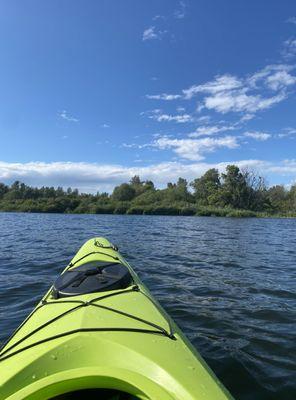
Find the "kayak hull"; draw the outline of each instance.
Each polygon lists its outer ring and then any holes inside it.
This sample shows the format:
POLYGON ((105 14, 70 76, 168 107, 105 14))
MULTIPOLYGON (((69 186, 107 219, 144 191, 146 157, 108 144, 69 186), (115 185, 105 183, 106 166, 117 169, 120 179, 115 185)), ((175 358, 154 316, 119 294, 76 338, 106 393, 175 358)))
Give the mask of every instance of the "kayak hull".
POLYGON ((144 400, 196 400, 200 399, 217 400, 231 399, 230 395, 176 325, 155 300, 130 266, 111 243, 101 237, 87 241, 78 252, 64 272, 78 267, 86 261, 94 261, 117 262, 127 266, 132 276, 132 283, 124 289, 59 298, 54 298, 52 287, 34 310, 1 350, 0 355, 0 399, 19 400, 30 400, 51 399, 59 395, 77 390, 101 388, 118 390, 144 400))

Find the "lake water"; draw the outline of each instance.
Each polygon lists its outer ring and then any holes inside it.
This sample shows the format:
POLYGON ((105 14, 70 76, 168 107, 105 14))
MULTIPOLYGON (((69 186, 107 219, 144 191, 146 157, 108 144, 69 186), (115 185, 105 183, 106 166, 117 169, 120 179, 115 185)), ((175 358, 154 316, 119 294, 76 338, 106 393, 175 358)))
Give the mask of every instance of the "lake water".
POLYGON ((84 242, 93 236, 104 236, 119 246, 120 250, 155 296, 186 334, 223 383, 237 399, 247 400, 252 399, 296 399, 296 219, 236 219, 205 217, 128 216, 110 215, 76 215, 0 213, 0 341, 5 340, 27 315, 84 242))

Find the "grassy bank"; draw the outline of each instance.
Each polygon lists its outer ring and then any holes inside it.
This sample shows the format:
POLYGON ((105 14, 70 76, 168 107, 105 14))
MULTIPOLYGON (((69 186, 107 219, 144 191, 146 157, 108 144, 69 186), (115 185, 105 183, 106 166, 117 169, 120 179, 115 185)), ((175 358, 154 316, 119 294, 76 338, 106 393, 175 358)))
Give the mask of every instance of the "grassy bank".
POLYGON ((81 203, 60 201, 58 199, 51 201, 18 200, 10 201, 9 203, 0 201, 0 211, 5 212, 51 213, 80 214, 99 214, 144 215, 160 215, 183 216, 211 216, 220 217, 243 218, 259 217, 264 218, 272 217, 273 218, 296 218, 296 212, 261 212, 243 209, 237 209, 229 207, 210 207, 198 206, 188 203, 177 203, 173 205, 165 204, 143 205, 136 205, 129 202, 123 202, 120 204, 97 204, 94 202, 81 203))

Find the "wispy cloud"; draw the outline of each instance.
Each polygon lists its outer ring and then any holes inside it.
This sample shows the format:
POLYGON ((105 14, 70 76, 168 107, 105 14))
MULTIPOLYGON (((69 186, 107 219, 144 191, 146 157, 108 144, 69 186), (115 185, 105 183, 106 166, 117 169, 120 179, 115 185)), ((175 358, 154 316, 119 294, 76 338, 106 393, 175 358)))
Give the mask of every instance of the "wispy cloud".
POLYGON ((296 24, 296 17, 294 16, 289 18, 288 18, 286 22, 289 23, 296 24))
POLYGON ((71 115, 65 110, 64 110, 60 112, 58 112, 58 117, 67 121, 72 122, 79 122, 79 119, 78 119, 71 115))
POLYGON ((256 140, 261 141, 265 141, 269 139, 272 135, 268 133, 264 132, 254 131, 248 131, 244 133, 245 138, 246 137, 249 137, 256 140))
POLYGON ((107 129, 105 128, 110 128, 110 125, 109 125, 105 123, 101 125, 101 128, 107 129))
MULTIPOLYGON (((216 76, 213 80, 197 85, 193 85, 187 89, 183 89, 182 94, 170 94, 164 93, 145 96, 149 99, 162 100, 177 100, 179 99, 190 100, 198 95, 200 99, 198 105, 197 111, 200 112, 205 109, 212 110, 224 114, 231 112, 245 114, 245 120, 253 118, 255 113, 269 108, 287 98, 289 88, 296 84, 296 76, 291 73, 295 68, 293 65, 279 64, 274 65, 269 65, 253 74, 240 78, 233 75, 227 74, 216 76)), ((296 50, 296 39, 295 41, 295 52, 296 50)))
POLYGON ((163 94, 151 95, 146 95, 146 98, 150 99, 159 100, 164 100, 169 101, 178 99, 182 98, 182 95, 178 94, 171 94, 161 93, 163 94))
POLYGON ((243 123, 253 119, 255 116, 256 115, 251 113, 247 113, 245 114, 240 118, 240 122, 243 123))
POLYGON ((183 90, 183 95, 185 99, 190 99, 196 95, 200 93, 206 93, 215 95, 215 94, 236 89, 241 88, 243 84, 237 77, 226 74, 221 76, 216 76, 214 80, 200 85, 194 85, 187 89, 183 90))
POLYGON ((148 27, 150 28, 145 29, 143 33, 142 38, 143 41, 152 40, 158 40, 162 39, 163 35, 164 35, 168 32, 165 30, 160 30, 155 28, 157 27, 153 26, 148 27))
POLYGON ((177 19, 181 20, 185 17, 186 13, 186 7, 187 9, 186 3, 182 0, 180 0, 174 12, 167 15, 162 15, 158 14, 153 17, 152 20, 151 26, 144 30, 142 36, 142 40, 145 41, 150 40, 161 39, 165 36, 171 39, 175 38, 174 34, 170 31, 173 24, 173 21, 177 19))
POLYGON ((284 128, 281 133, 278 134, 279 139, 280 138, 284 138, 287 137, 296 138, 296 128, 288 127, 286 128, 284 128))
POLYGON ((191 122, 193 121, 193 117, 191 115, 187 114, 172 115, 166 114, 161 114, 157 113, 149 116, 149 118, 153 119, 159 122, 167 122, 186 123, 191 122))
POLYGON ((287 64, 271 64, 251 75, 246 78, 245 86, 251 89, 260 89, 266 87, 275 91, 281 89, 285 88, 295 83, 295 77, 289 73, 294 70, 296 66, 287 64))
POLYGON ((288 60, 294 58, 296 55, 296 38, 294 37, 292 37, 284 41, 283 45, 282 56, 286 59, 288 60))
POLYGON ((186 5, 184 1, 179 1, 178 7, 174 12, 174 17, 178 19, 183 19, 185 17, 186 13, 186 5))
POLYGON ((155 140, 151 145, 162 150, 171 149, 181 158, 193 161, 199 161, 204 159, 204 154, 207 153, 214 152, 218 148, 224 147, 229 149, 233 149, 239 147, 237 140, 234 136, 228 136, 217 138, 188 139, 178 139, 164 136, 155 140))
POLYGON ((150 27, 144 30, 142 38, 143 41, 148 40, 157 39, 158 37, 156 32, 155 31, 155 27, 153 26, 150 27))
POLYGON ((286 99, 287 95, 283 92, 271 97, 263 97, 260 95, 253 95, 247 94, 245 90, 241 90, 237 91, 231 91, 218 93, 215 95, 204 98, 204 105, 207 109, 216 111, 223 114, 231 112, 239 112, 255 113, 267 109, 280 102, 286 99))
POLYGON ((279 71, 275 73, 272 75, 268 76, 266 82, 269 88, 276 91, 276 90, 283 89, 296 83, 296 77, 291 75, 287 71, 283 70, 284 71, 279 71))
POLYGON ((211 120, 211 117, 207 115, 203 116, 197 118, 197 122, 202 123, 208 124, 211 120))
POLYGON ((221 132, 230 131, 236 129, 237 125, 235 123, 234 125, 224 126, 220 126, 216 125, 210 126, 207 125, 198 127, 195 132, 190 133, 189 136, 190 137, 194 138, 195 137, 206 136, 210 136, 221 132))
POLYGON ((154 21, 160 20, 164 20, 167 18, 163 15, 156 15, 151 19, 154 21))

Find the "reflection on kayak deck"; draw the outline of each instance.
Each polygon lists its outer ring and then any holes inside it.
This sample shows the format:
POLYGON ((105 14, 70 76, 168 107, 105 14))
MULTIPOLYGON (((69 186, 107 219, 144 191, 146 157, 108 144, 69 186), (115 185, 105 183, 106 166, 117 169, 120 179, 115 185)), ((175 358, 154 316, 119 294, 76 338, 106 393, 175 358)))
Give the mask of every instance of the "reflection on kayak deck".
POLYGON ((136 400, 139 399, 129 394, 112 390, 104 389, 88 389, 68 393, 49 399, 52 400, 74 400, 78 399, 97 400, 136 400))

